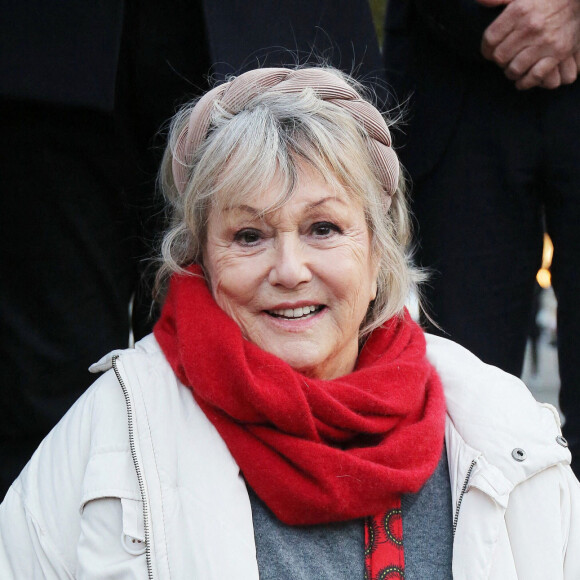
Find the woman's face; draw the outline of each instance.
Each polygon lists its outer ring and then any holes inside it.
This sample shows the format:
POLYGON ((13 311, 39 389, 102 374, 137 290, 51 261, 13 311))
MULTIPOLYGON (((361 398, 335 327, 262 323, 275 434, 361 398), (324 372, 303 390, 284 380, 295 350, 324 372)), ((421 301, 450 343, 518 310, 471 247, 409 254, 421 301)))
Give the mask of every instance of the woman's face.
POLYGON ((345 192, 332 189, 318 173, 308 167, 303 167, 292 199, 280 209, 260 217, 261 210, 272 204, 276 197, 274 186, 256 193, 241 204, 221 212, 210 211, 204 265, 210 277, 213 296, 221 308, 238 324, 246 338, 264 350, 277 356, 305 375, 325 379, 336 378, 352 371, 357 360, 359 328, 376 293, 378 261, 371 251, 371 241, 362 205, 345 192))

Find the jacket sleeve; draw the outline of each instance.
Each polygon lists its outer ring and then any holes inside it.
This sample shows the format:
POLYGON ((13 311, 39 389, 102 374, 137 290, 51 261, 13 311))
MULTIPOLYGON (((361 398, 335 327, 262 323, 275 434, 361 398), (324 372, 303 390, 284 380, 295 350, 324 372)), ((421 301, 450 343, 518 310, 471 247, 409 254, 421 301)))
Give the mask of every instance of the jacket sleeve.
POLYGON ((537 578, 540 570, 543 578, 571 580, 580 578, 580 489, 580 485, 568 465, 558 464, 540 472, 516 487, 510 496, 509 505, 505 516, 510 546, 519 578, 537 578))
POLYGON ((565 474, 566 486, 569 491, 569 519, 562 524, 566 527, 566 541, 564 547, 564 580, 571 580, 580 578, 580 483, 570 468, 565 468, 565 474))
POLYGON ((109 380, 103 375, 73 406, 41 444, 25 468, 9 490, 4 501, 0 506, 0 577, 4 580, 75 578, 76 552, 80 529, 80 511, 83 489, 83 482, 91 445, 93 408, 99 383, 109 380))

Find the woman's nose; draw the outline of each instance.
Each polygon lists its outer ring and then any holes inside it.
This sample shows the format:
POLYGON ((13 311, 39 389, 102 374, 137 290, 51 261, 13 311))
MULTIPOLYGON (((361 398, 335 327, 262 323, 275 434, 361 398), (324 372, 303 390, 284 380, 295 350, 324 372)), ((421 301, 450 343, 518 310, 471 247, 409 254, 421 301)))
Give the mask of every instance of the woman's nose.
POLYGON ((289 288, 293 288, 312 279, 312 275, 307 257, 307 249, 303 247, 298 235, 287 234, 289 235, 281 235, 276 242, 272 265, 269 275, 269 282, 273 285, 279 285, 289 288))

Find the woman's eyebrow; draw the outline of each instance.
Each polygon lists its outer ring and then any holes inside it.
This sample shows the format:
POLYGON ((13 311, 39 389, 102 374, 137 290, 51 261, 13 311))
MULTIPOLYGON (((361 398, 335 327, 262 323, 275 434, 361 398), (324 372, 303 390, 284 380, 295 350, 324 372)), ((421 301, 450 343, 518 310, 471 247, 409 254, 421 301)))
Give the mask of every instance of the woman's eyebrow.
POLYGON ((238 211, 250 214, 254 217, 259 217, 261 214, 260 210, 253 207, 245 204, 238 205, 226 207, 222 210, 228 212, 234 211, 238 211))
MULTIPOLYGON (((263 211, 246 204, 242 204, 238 205, 225 207, 223 211, 231 212, 234 211, 238 211, 249 214, 253 217, 260 217, 264 215, 263 211)), ((333 195, 331 196, 327 196, 316 201, 306 206, 305 210, 310 211, 328 202, 335 201, 345 205, 345 200, 338 196, 333 195)))
POLYGON ((328 202, 334 201, 344 205, 347 202, 339 196, 332 195, 334 196, 328 196, 321 199, 308 205, 306 209, 307 211, 311 211, 324 204, 328 202))

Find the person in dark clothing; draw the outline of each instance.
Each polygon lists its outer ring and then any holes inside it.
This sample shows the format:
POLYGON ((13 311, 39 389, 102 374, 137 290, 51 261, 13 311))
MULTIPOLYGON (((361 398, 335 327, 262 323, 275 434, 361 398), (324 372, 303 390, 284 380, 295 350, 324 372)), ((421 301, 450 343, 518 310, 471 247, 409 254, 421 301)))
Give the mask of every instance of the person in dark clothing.
POLYGON ((0 346, 4 363, 0 386, 0 499, 41 440, 91 382, 87 367, 109 349, 127 347, 130 330, 129 304, 135 295, 133 329, 137 338, 150 331, 148 292, 138 289, 142 261, 160 224, 160 211, 152 191, 161 154, 155 136, 163 122, 173 115, 178 105, 207 89, 207 70, 218 76, 256 66, 256 58, 272 64, 320 55, 348 71, 355 67, 365 77, 382 66, 367 2, 285 2, 272 5, 255 2, 241 4, 232 0, 149 2, 19 2, 3 0, 0 27, 0 117, 4 133, 0 158, 3 209, 0 213, 0 241, 4 278, 0 293, 0 346), (271 48, 280 47, 272 57, 271 48))
POLYGON ((580 229, 580 149, 576 141, 580 130, 580 84, 575 82, 580 54, 580 13, 569 0, 553 0, 543 3, 515 0, 504 9, 503 2, 466 0, 447 2, 390 0, 384 51, 387 78, 400 100, 410 95, 408 127, 398 136, 399 153, 413 180, 412 205, 418 224, 418 262, 434 272, 426 294, 429 311, 440 328, 431 330, 452 337, 486 361, 516 375, 521 373, 537 271, 541 263, 544 223, 554 243, 553 283, 558 302, 558 337, 561 386, 561 407, 566 417, 564 431, 575 459, 571 466, 580 472, 580 376, 575 349, 575 335, 580 323, 580 229))

